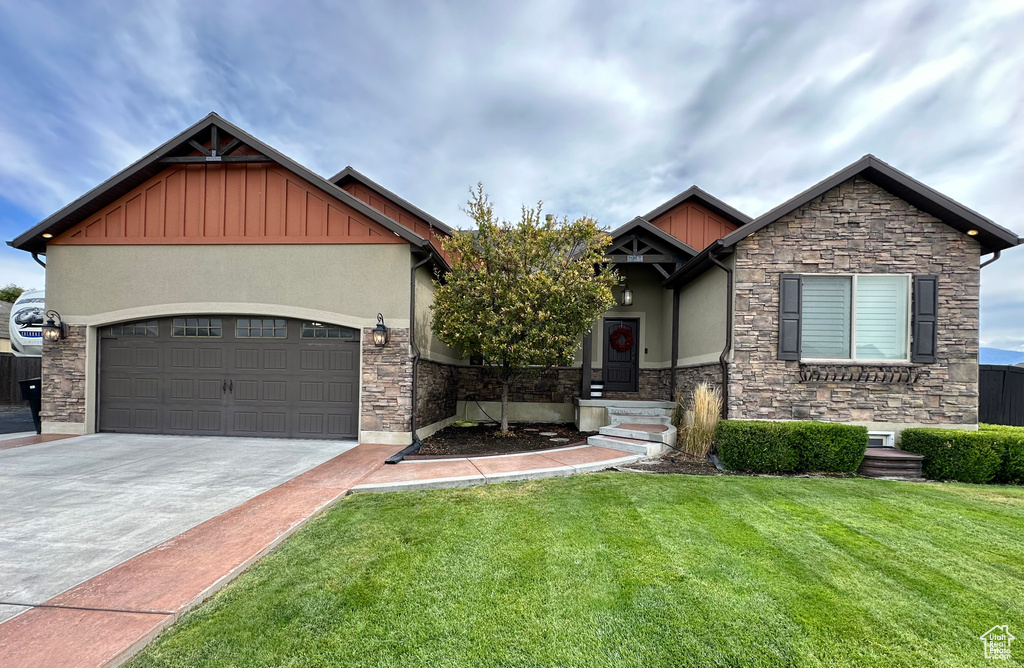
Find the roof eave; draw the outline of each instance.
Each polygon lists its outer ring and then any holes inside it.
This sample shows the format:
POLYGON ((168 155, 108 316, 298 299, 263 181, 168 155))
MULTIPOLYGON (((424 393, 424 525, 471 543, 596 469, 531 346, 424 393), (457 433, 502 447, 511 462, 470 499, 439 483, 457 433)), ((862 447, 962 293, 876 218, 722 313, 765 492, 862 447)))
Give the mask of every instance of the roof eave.
MULTIPOLYGON (((419 235, 374 209, 342 189, 216 114, 212 112, 202 119, 65 206, 8 243, 12 247, 29 252, 45 253, 46 241, 40 236, 56 225, 76 216, 71 223, 56 231, 55 237, 92 213, 77 215, 110 190, 156 164, 159 159, 209 125, 215 125, 271 159, 286 169, 378 223, 408 242, 417 245, 426 240, 419 235)), ((106 205, 101 203, 96 210, 106 205)), ((146 175, 143 181, 153 175, 146 175)))
POLYGON ((454 230, 445 223, 403 198, 364 175, 349 165, 342 170, 329 178, 330 183, 340 186, 339 182, 350 177, 375 191, 380 195, 391 200, 424 219, 427 223, 439 229, 450 236, 454 230))

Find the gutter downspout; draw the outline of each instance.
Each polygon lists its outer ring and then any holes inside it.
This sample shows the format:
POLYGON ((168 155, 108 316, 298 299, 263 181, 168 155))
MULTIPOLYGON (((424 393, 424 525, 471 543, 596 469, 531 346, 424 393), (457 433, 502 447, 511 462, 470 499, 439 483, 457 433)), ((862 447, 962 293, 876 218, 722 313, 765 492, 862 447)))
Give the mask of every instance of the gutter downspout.
POLYGON ((1000 250, 995 250, 993 255, 988 261, 982 262, 979 266, 979 270, 998 260, 1000 258, 1001 252, 1000 250))
POLYGON ((46 265, 43 261, 39 259, 39 254, 36 252, 32 252, 32 258, 41 266, 45 269, 46 265))
POLYGON ((426 257, 418 263, 412 266, 410 272, 410 310, 409 333, 410 346, 413 352, 412 363, 411 396, 411 409, 410 422, 412 437, 412 443, 408 446, 385 460, 385 464, 397 464, 406 456, 415 452, 423 446, 416 433, 417 379, 417 370, 421 354, 416 342, 415 332, 416 276, 417 270, 429 262, 432 256, 429 248, 423 247, 427 252, 426 257))
MULTIPOLYGON (((715 254, 718 248, 714 248, 709 253, 709 260, 727 273, 727 308, 726 331, 726 343, 719 359, 723 379, 722 392, 723 405, 722 412, 722 419, 728 419, 729 400, 728 385, 728 356, 732 348, 733 325, 733 271, 719 261, 715 254)), ((720 241, 714 242, 720 246, 720 241)))

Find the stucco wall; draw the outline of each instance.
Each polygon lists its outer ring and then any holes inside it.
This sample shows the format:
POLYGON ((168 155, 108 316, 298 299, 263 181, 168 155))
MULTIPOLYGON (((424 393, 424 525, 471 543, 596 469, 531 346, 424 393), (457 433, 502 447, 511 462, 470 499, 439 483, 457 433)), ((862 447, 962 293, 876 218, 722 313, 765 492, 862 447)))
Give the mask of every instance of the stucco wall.
POLYGON ((449 364, 461 365, 468 364, 468 360, 461 359, 456 351, 443 343, 435 335, 432 328, 432 307, 434 296, 433 274, 431 269, 425 266, 418 269, 416 275, 416 343, 422 358, 449 364))
POLYGON ((47 307, 59 311, 70 324, 94 324, 152 316, 204 312, 249 313, 323 319, 356 328, 375 325, 377 312, 382 312, 389 326, 407 327, 410 254, 407 245, 231 245, 49 246, 46 277, 47 307))
MULTIPOLYGON (((727 310, 727 275, 722 269, 715 266, 680 290, 678 366, 687 366, 717 362, 726 342, 727 310)), ((722 262, 730 267, 734 266, 734 258, 730 256, 722 262)))
POLYGON ((972 239, 858 176, 840 185, 739 243, 736 250, 735 348, 729 386, 729 415, 734 418, 813 419, 861 423, 878 426, 915 424, 976 425, 978 412, 978 371, 979 245, 972 239), (819 366, 777 359, 780 273, 846 273, 933 274, 939 276, 937 364, 910 365, 913 382, 886 381, 883 373, 874 381, 801 381, 801 367, 819 366))

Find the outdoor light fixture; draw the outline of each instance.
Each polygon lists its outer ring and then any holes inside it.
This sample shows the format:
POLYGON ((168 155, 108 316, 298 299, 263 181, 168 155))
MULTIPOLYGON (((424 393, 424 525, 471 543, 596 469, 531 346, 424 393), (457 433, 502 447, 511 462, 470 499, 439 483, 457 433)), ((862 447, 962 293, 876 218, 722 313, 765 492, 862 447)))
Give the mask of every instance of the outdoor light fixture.
POLYGON ((967 234, 971 236, 975 236, 979 233, 977 229, 968 229, 967 234))
POLYGON ((45 239, 49 239, 53 237, 54 236, 50 233, 45 233, 40 236, 45 239))
POLYGON ((46 313, 47 320, 42 327, 42 335, 44 340, 51 342, 66 338, 66 326, 63 322, 60 316, 56 311, 51 310, 46 313))
POLYGON ((377 317, 377 321, 378 323, 372 332, 374 346, 380 348, 384 347, 388 342, 389 338, 388 329, 385 325, 383 317, 380 312, 377 317))
POLYGON ((631 306, 633 303, 633 291, 628 287, 628 283, 624 284, 620 302, 622 306, 631 306))

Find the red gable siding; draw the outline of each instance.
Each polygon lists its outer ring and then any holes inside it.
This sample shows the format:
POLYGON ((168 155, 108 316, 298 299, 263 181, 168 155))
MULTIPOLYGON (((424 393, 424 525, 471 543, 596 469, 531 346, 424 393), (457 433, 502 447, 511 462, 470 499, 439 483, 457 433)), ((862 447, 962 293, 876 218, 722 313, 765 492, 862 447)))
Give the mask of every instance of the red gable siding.
POLYGON ((193 165, 169 168, 48 243, 55 244, 275 244, 310 243, 370 244, 407 243, 394 233, 281 167, 265 164, 216 165, 193 165))
POLYGON ((698 204, 691 201, 687 201, 667 211, 649 222, 699 251, 704 249, 714 241, 737 229, 737 226, 698 204))

